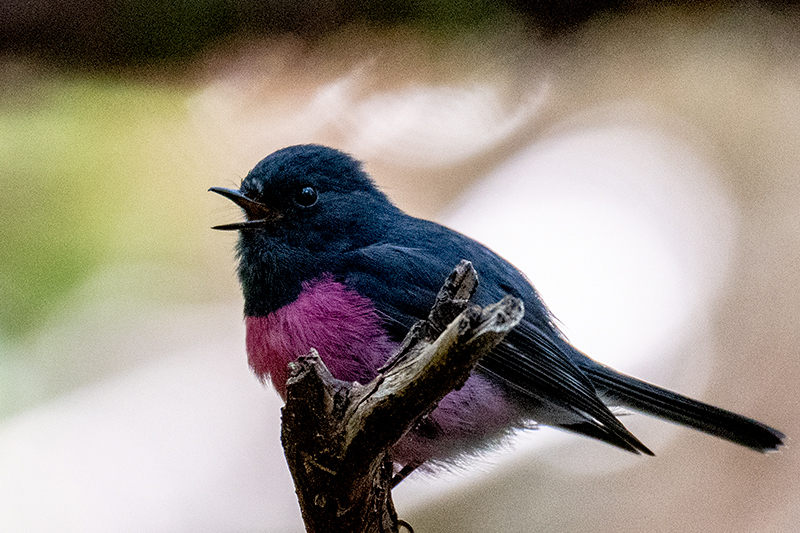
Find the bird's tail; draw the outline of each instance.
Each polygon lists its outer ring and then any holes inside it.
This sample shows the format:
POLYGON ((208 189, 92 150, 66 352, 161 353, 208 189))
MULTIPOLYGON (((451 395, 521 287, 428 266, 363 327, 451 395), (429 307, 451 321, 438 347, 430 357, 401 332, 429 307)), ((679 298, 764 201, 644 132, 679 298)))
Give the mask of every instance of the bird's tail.
POLYGON ((601 395, 609 400, 612 404, 625 407, 690 427, 760 452, 775 450, 782 445, 785 438, 783 433, 760 422, 717 407, 706 404, 623 374, 603 365, 597 363, 583 369, 601 395))

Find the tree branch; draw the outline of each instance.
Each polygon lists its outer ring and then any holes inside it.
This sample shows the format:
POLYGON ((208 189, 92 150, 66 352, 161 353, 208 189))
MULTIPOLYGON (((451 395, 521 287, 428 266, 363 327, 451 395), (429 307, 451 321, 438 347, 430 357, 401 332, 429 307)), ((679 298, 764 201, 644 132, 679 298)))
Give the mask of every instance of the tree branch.
POLYGON ((523 302, 510 296, 484 309, 468 303, 477 286, 477 275, 469 262, 463 260, 445 282, 427 320, 418 322, 409 332, 397 353, 370 383, 363 385, 335 380, 314 350, 290 364, 290 377, 287 383, 287 402, 283 409, 282 440, 307 530, 311 533, 381 533, 398 531, 398 521, 391 497, 393 468, 388 451, 419 419, 429 413, 445 395, 464 384, 480 358, 494 348, 524 315, 523 302))

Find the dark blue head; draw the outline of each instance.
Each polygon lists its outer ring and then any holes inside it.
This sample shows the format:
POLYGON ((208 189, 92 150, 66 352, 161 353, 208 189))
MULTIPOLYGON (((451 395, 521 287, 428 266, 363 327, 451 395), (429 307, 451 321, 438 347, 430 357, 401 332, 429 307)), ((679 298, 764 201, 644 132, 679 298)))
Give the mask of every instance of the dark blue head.
POLYGON ((257 164, 244 179, 239 190, 216 188, 209 189, 232 200, 243 209, 247 221, 215 227, 226 230, 241 230, 238 247, 239 273, 245 297, 245 312, 250 316, 265 314, 291 301, 299 292, 301 283, 331 269, 343 253, 379 241, 389 227, 393 218, 400 212, 376 186, 357 160, 337 150, 319 145, 296 145, 276 151, 257 164))

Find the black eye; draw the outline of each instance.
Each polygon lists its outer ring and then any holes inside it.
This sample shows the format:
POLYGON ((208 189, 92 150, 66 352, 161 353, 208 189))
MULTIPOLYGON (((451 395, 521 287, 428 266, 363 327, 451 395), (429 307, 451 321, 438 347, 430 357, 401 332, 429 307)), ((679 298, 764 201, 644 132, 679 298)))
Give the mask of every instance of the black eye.
POLYGON ((318 198, 318 194, 315 188, 308 186, 299 190, 295 195, 294 200, 299 206, 304 207, 308 207, 312 206, 316 203, 318 198))

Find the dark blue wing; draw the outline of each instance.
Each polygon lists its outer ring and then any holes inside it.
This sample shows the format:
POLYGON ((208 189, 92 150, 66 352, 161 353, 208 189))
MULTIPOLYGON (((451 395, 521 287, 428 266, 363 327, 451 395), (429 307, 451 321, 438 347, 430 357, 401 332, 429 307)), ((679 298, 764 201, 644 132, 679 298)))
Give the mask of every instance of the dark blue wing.
POLYGON ((548 311, 524 275, 502 258, 478 243, 456 232, 427 221, 410 219, 401 231, 391 235, 387 241, 353 251, 346 256, 341 272, 348 285, 373 301, 378 311, 386 320, 386 328, 395 340, 400 340, 414 322, 426 317, 445 278, 462 259, 471 260, 478 274, 479 284, 473 301, 481 305, 493 303, 509 293, 525 301, 526 316, 502 344, 480 362, 478 370, 492 377, 536 421, 592 436, 634 452, 652 453, 623 427, 598 396, 587 376, 573 363, 575 353, 553 324, 548 311))

